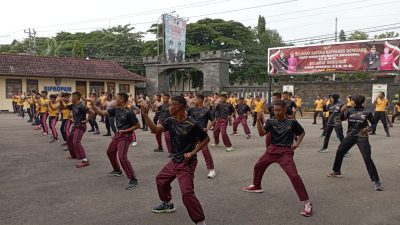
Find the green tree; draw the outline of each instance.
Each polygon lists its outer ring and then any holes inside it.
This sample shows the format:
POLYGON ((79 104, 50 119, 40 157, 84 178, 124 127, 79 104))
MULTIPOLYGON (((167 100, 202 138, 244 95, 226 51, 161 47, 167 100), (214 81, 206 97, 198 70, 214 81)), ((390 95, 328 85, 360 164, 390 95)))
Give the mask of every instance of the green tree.
POLYGON ((355 31, 349 35, 348 40, 367 40, 368 38, 369 37, 367 33, 360 31, 355 31))
POLYGON ((346 35, 344 31, 345 30, 341 30, 339 34, 339 41, 342 42, 347 41, 346 35))
POLYGON ((284 46, 282 38, 277 30, 269 29, 266 26, 266 22, 264 17, 259 16, 258 25, 253 29, 254 41, 249 42, 249 45, 243 46, 243 50, 238 54, 240 55, 232 66, 236 68, 231 75, 233 81, 256 83, 260 84, 267 81, 268 75, 267 65, 268 53, 268 48, 284 46))
POLYGON ((375 39, 379 39, 394 38, 399 37, 399 33, 395 32, 386 32, 384 33, 380 33, 382 34, 376 35, 374 37, 375 39))
POLYGON ((54 38, 50 38, 52 39, 48 39, 47 46, 47 48, 45 52, 45 55, 50 56, 58 56, 59 54, 59 47, 60 47, 57 42, 54 38))
POLYGON ((258 24, 256 28, 257 30, 257 34, 260 35, 264 34, 266 31, 266 22, 265 17, 264 17, 260 15, 259 14, 258 23, 258 24))
POLYGON ((78 40, 77 39, 74 43, 72 51, 72 55, 73 57, 82 58, 84 55, 84 53, 82 45, 80 41, 78 40))

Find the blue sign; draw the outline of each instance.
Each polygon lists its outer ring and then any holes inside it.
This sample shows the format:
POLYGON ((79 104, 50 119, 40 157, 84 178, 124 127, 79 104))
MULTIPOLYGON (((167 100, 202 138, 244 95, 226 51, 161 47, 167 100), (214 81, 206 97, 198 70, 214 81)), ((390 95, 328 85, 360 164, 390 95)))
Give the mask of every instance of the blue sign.
POLYGON ((44 89, 45 91, 50 92, 72 92, 72 87, 60 86, 45 86, 44 89))

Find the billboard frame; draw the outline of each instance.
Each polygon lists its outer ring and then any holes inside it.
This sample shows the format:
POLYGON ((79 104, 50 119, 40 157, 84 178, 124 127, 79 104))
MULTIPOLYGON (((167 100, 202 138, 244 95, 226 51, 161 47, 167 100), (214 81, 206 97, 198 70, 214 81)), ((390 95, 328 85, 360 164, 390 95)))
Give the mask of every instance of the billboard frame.
MULTIPOLYGON (((276 74, 274 75, 270 74, 270 54, 271 50, 275 50, 286 49, 295 48, 312 47, 319 46, 338 45, 345 44, 360 43, 371 42, 384 41, 388 41, 399 40, 400 42, 400 37, 398 38, 394 38, 374 39, 360 40, 352 41, 336 42, 328 43, 324 43, 305 45, 307 44, 299 45, 288 46, 278 47, 268 48, 268 55, 267 64, 268 74, 274 76, 290 76, 287 74, 276 74)), ((336 71, 332 72, 322 72, 318 74, 340 73, 343 73, 356 72, 358 71, 336 71)), ((303 75, 309 75, 314 74, 316 73, 300 73, 303 75)), ((400 72, 400 70, 395 70, 391 71, 391 72, 395 71, 400 72)), ((370 71, 373 72, 379 72, 377 71, 370 71)), ((390 70, 386 72, 390 73, 390 70)), ((378 71, 381 72, 383 71, 378 71)))

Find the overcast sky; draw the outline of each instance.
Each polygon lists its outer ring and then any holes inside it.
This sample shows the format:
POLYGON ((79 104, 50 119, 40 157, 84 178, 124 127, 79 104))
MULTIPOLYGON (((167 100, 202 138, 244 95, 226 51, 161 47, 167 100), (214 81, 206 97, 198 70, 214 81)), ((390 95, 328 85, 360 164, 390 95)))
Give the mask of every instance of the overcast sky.
MULTIPOLYGON (((107 1, 103 0, 71 0, 67 1, 49 0, 23 0, 15 1, 7 0, 1 2, 0 27, 0 44, 9 44, 13 39, 22 40, 26 35, 23 30, 27 28, 35 28, 38 36, 53 36, 59 31, 76 32, 85 32, 122 24, 133 24, 137 31, 146 31, 152 23, 157 21, 161 14, 176 11, 180 17, 189 17, 189 23, 206 17, 240 21, 247 26, 256 26, 258 15, 265 16, 269 28, 277 29, 285 41, 334 33, 335 17, 338 17, 338 28, 347 31, 364 28, 376 27, 369 30, 380 30, 385 29, 400 32, 400 14, 397 10, 400 6, 400 0, 274 0, 270 1, 260 0, 174 0, 167 1, 161 0, 144 1, 126 0, 107 1), (273 3, 277 5, 263 6, 273 3)), ((152 35, 147 35, 146 39, 155 39, 152 35)), ((377 31, 371 34, 380 33, 386 31, 377 31)))

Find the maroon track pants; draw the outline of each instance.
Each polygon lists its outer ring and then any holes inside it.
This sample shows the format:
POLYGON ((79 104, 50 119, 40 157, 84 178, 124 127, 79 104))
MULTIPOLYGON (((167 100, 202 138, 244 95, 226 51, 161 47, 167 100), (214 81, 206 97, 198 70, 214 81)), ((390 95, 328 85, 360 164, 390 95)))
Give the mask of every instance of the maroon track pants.
POLYGON ((206 163, 207 169, 210 170, 214 169, 214 164, 212 156, 210 151, 208 147, 208 145, 207 145, 202 149, 202 153, 206 163))
POLYGON ((245 134, 250 134, 250 130, 248 126, 247 120, 247 116, 243 115, 240 115, 234 120, 233 125, 233 132, 237 133, 237 130, 239 123, 242 124, 245 134))
POLYGON ((82 138, 84 134, 86 131, 86 125, 74 125, 71 131, 68 136, 67 141, 68 146, 71 157, 78 160, 85 159, 86 157, 85 151, 81 143, 82 138))
MULTIPOLYGON (((169 133, 167 130, 165 133, 164 131, 165 140, 165 144, 166 142, 168 152, 171 153, 170 140, 169 142, 170 138, 169 133)), ((162 142, 162 133, 157 133, 156 136, 157 143, 158 145, 158 149, 162 150, 163 149, 162 142)))
POLYGON ((198 161, 194 159, 189 162, 185 161, 181 163, 174 163, 171 159, 164 167, 159 173, 156 178, 156 182, 159 195, 160 199, 165 202, 169 202, 172 198, 171 193, 171 183, 176 177, 178 180, 182 196, 182 199, 185 206, 191 219, 194 223, 198 223, 206 219, 202 208, 200 203, 195 194, 194 189, 194 182, 193 184, 195 170, 198 161))
POLYGON ((136 142, 137 140, 137 138, 135 133, 133 130, 132 135, 132 142, 136 142))
POLYGON ((133 141, 132 134, 124 134, 116 133, 108 147, 107 154, 108 157, 114 170, 115 171, 119 171, 120 167, 119 163, 120 163, 122 168, 126 174, 128 179, 131 179, 135 177, 134 171, 132 166, 129 160, 128 159, 127 155, 131 142, 133 141), (119 164, 117 158, 117 153, 118 151, 118 154, 119 164))
POLYGON ((305 201, 309 199, 307 192, 302 180, 297 171, 295 163, 293 159, 294 153, 290 148, 277 146, 273 145, 270 145, 268 150, 261 156, 255 166, 254 165, 253 184, 257 187, 261 187, 262 178, 266 170, 270 165, 274 163, 278 163, 288 176, 300 200, 301 201, 305 201), (272 154, 268 152, 273 148, 273 151, 281 150, 282 154, 272 154))
POLYGON ((226 147, 230 147, 232 146, 231 142, 227 133, 228 119, 218 118, 214 126, 213 137, 214 135, 215 144, 219 144, 219 135, 221 132, 223 142, 226 147))
POLYGON ((42 128, 43 132, 48 134, 48 126, 47 124, 48 114, 47 112, 45 113, 40 113, 40 116, 42 128))
POLYGON ((50 116, 49 119, 50 117, 49 121, 50 125, 49 123, 51 129, 53 138, 58 138, 58 134, 56 129, 56 125, 58 120, 58 116, 50 116))

